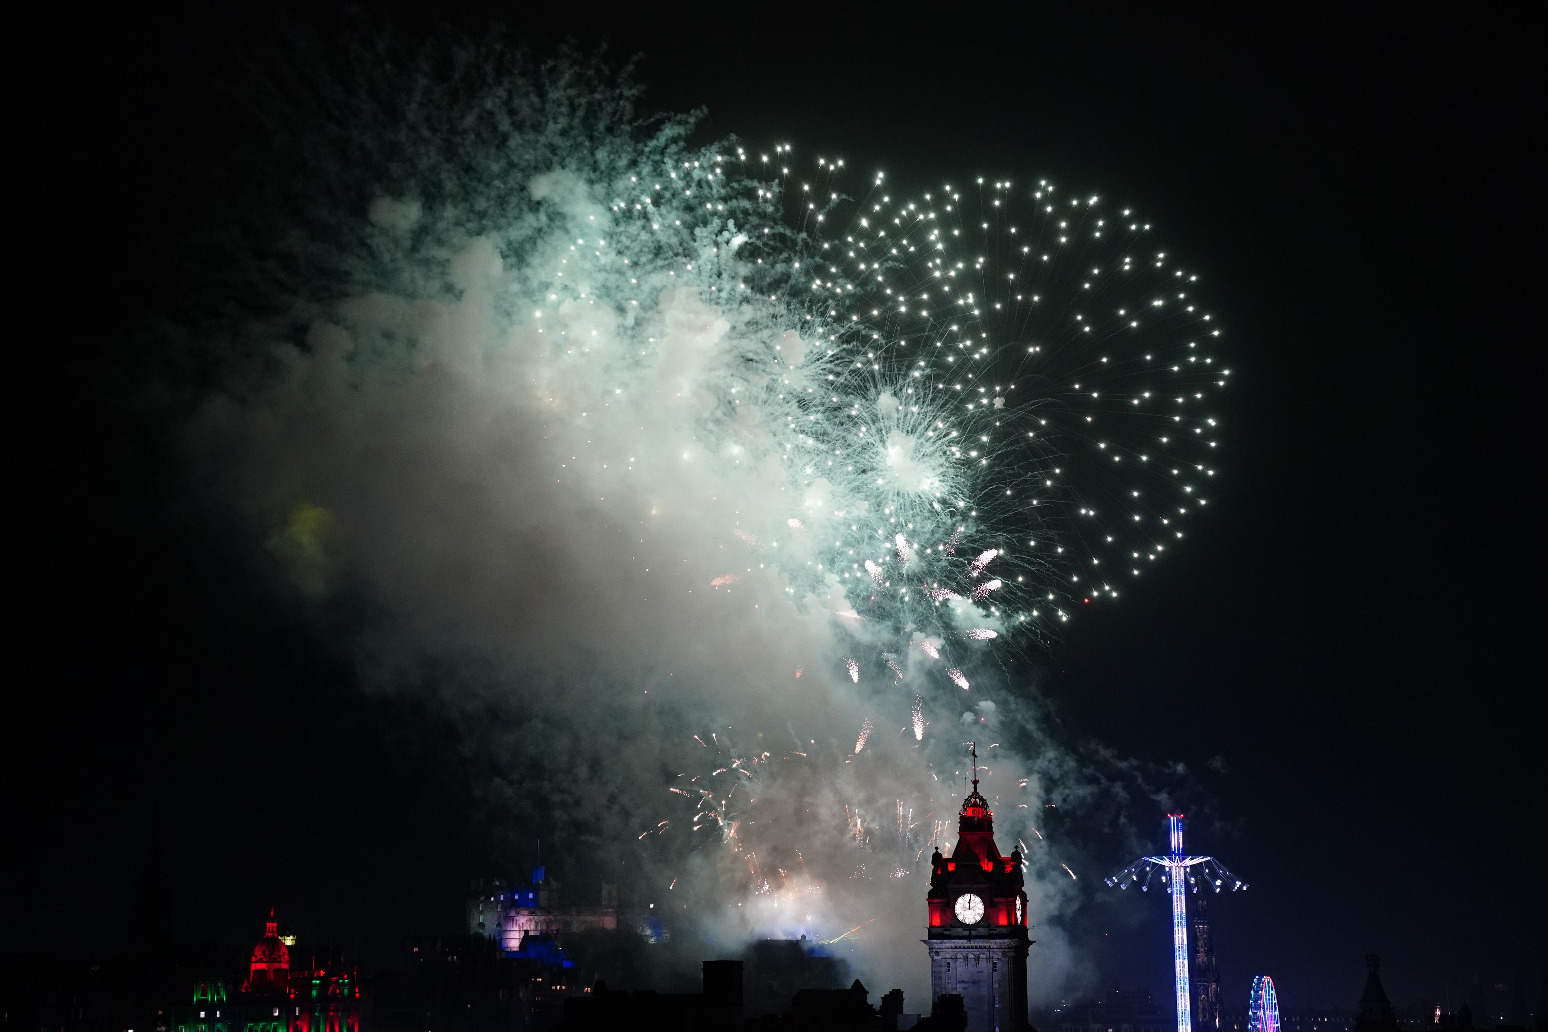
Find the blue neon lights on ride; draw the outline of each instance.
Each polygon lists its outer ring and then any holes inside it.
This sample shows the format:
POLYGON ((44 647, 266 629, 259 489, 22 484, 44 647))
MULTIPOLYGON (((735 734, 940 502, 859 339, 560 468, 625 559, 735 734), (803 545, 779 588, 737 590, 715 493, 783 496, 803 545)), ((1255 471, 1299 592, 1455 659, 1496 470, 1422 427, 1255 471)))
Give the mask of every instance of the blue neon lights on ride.
POLYGON ((1187 961, 1188 953, 1186 904, 1184 872, 1183 829, 1183 814, 1169 814, 1170 854, 1168 868, 1172 909, 1172 921, 1177 1020, 1178 1032, 1191 1032, 1191 988, 1187 961))
POLYGON ((1197 892, 1201 874, 1205 883, 1218 893, 1227 883, 1232 890, 1244 889, 1248 886, 1211 856, 1186 856, 1183 838, 1184 814, 1168 814, 1169 854, 1165 856, 1143 856, 1105 881, 1126 890, 1130 884, 1138 883, 1142 891, 1147 891, 1152 877, 1164 871, 1171 899, 1172 911, 1172 934, 1176 990, 1177 1032, 1191 1032, 1191 991, 1188 964, 1188 925, 1186 909, 1186 892, 1190 887, 1197 892))

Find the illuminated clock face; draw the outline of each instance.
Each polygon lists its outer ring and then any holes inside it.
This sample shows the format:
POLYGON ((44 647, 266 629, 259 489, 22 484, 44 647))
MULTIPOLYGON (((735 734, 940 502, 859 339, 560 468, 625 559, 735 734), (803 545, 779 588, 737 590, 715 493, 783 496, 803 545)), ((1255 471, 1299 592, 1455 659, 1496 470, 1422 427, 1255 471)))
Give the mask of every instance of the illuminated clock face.
POLYGON ((984 917, 985 907, 983 900, 977 895, 968 892, 958 897, 955 903, 954 910, 956 917, 964 924, 972 925, 977 923, 984 917))

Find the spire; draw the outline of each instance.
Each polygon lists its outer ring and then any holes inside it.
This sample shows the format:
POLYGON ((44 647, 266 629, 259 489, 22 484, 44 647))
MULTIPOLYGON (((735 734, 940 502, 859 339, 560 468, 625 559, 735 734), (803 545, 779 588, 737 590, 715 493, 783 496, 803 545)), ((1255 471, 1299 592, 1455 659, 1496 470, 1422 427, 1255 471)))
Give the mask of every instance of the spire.
POLYGON ((963 834, 976 833, 992 834, 992 814, 986 801, 979 791, 979 779, 977 775, 976 750, 976 742, 969 742, 972 765, 972 788, 970 794, 965 798, 959 814, 959 832, 963 834))
POLYGON ((1364 991, 1358 1006, 1353 1028, 1359 1032, 1376 1032, 1380 1030, 1395 1030, 1397 1026, 1396 1014, 1384 990, 1379 976, 1380 966, 1379 955, 1372 953, 1366 956, 1368 975, 1364 991))
POLYGON ((277 922, 275 915, 274 907, 271 905, 270 913, 266 926, 265 938, 278 938, 277 927, 277 922))

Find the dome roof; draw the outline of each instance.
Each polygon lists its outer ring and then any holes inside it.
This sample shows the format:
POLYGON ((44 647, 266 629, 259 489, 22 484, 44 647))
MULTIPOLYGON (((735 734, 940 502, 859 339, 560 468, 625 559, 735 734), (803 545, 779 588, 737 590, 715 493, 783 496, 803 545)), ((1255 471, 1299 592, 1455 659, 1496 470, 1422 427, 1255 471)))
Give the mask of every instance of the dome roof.
POLYGON ((992 834, 993 828, 993 814, 986 800, 978 790, 978 779, 974 777, 972 791, 964 800, 959 813, 959 831, 963 833, 980 832, 992 834))
POLYGON ((288 948, 278 935, 277 923, 272 910, 267 924, 264 937, 255 945, 251 958, 251 965, 255 970, 259 967, 279 967, 288 968, 288 948))

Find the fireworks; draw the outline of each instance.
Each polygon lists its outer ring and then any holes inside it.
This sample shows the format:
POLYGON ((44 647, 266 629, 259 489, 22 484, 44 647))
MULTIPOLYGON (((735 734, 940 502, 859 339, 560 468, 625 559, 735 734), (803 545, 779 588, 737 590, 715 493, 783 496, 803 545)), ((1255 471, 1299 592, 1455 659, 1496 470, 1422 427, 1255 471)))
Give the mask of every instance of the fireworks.
MULTIPOLYGON (((1206 501, 1219 425, 1208 405, 1229 374, 1212 352, 1220 332, 1195 297, 1197 277, 1150 243, 1150 226, 1129 210, 1109 210, 1095 197, 1067 197, 1047 180, 1018 188, 1008 181, 893 198, 877 186, 836 231, 837 212, 803 206, 804 234, 784 219, 785 195, 795 193, 787 165, 777 182, 760 182, 747 153, 704 155, 666 173, 683 197, 705 198, 701 207, 676 206, 659 181, 611 207, 610 252, 596 239, 589 267, 555 271, 549 297, 586 303, 588 327, 609 269, 629 274, 628 305, 689 306, 695 320, 719 318, 712 345, 732 345, 697 391, 715 400, 718 416, 697 427, 718 453, 780 474, 795 504, 762 528, 728 527, 764 565, 772 562, 796 597, 823 598, 845 635, 861 624, 922 629, 936 642, 921 651, 938 660, 951 640, 1047 636, 1075 603, 1117 597, 1123 583, 1154 563, 1206 501), (651 262, 619 258, 626 240, 648 243, 660 294, 643 289, 651 262), (681 295, 689 283, 697 287, 697 304, 681 295), (663 239, 666 215, 678 231, 663 239), (584 271, 594 289, 576 289, 584 271)), ((879 644, 843 662, 852 682, 881 657, 879 644)), ((668 358, 662 342, 649 334, 639 355, 668 358)), ((840 163, 817 160, 815 173, 836 179, 840 163)), ((946 678, 966 689, 960 666, 946 667, 946 678)))
POLYGON ((1118 597, 1123 585, 1155 562, 1207 500, 1219 427, 1209 405, 1229 374, 1214 352, 1220 331, 1197 297, 1197 276, 1152 243, 1149 224, 1129 209, 1110 210, 1096 197, 1068 196, 1046 180, 1019 186, 1006 181, 892 197, 878 182, 842 231, 810 241, 812 287, 828 318, 822 391, 807 391, 787 424, 800 430, 789 451, 823 501, 805 514, 820 540, 833 540, 820 567, 837 576, 856 612, 869 620, 929 629, 945 644, 955 631, 1045 635, 1068 617, 1073 603, 1118 597), (975 558, 956 558, 964 544, 975 558))
MULTIPOLYGON (((1150 242, 1150 226, 1128 209, 1110 210, 1095 197, 1067 197, 1051 183, 947 186, 905 199, 876 188, 841 221, 841 207, 802 206, 798 228, 784 214, 795 184, 786 164, 775 182, 759 180, 762 166, 743 153, 705 153, 648 177, 631 175, 632 199, 615 201, 601 226, 587 226, 544 288, 554 313, 572 313, 536 332, 612 338, 629 369, 683 361, 680 326, 697 326, 698 380, 681 386, 703 400, 683 461, 721 457, 722 489, 735 490, 743 469, 756 468, 789 487, 790 506, 765 523, 728 526, 762 568, 777 570, 794 598, 816 600, 837 618, 836 634, 857 635, 860 625, 916 629, 931 637, 923 655, 950 663, 950 641, 1049 637, 1076 604, 1118 597, 1123 583, 1149 569, 1207 500, 1219 425, 1208 406, 1229 375, 1212 351, 1220 331, 1196 298, 1196 276, 1150 242), (625 314, 638 329, 618 336, 625 314)), ((888 652, 887 643, 869 630, 843 665, 854 684, 888 652)), ((601 370, 610 362, 600 340, 582 349, 601 370)), ((840 163, 818 160, 814 172, 836 180, 840 163)), ((947 680, 966 688, 960 665, 944 667, 947 680)), ((631 397, 620 388, 606 404, 628 406, 631 397)), ((632 458, 621 467, 636 475, 649 469, 632 458)), ((730 587, 740 575, 725 572, 713 584, 730 587)))
MULTIPOLYGON (((713 827, 719 834, 719 838, 730 845, 733 852, 744 851, 738 832, 744 820, 743 812, 755 799, 762 773, 772 759, 768 752, 745 756, 737 755, 727 736, 717 732, 711 735, 712 745, 698 735, 692 735, 693 740, 710 752, 712 768, 697 774, 678 774, 678 783, 670 786, 667 791, 688 800, 686 805, 694 808, 692 830, 696 832, 713 827)), ((667 818, 638 836, 642 839, 651 834, 666 834, 672 823, 667 818)))

